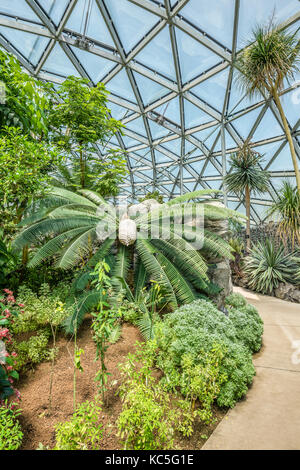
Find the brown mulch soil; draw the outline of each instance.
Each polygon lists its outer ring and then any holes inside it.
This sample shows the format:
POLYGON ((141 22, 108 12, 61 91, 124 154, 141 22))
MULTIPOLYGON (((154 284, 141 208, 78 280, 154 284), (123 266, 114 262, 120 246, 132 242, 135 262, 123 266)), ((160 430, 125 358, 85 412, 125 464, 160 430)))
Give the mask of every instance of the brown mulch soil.
MULTIPOLYGON (((48 406, 50 371, 50 362, 41 363, 36 368, 21 375, 19 387, 22 399, 21 404, 22 414, 20 419, 24 435, 23 443, 21 450, 35 450, 41 443, 51 449, 55 444, 55 434, 54 427, 56 423, 69 420, 73 412, 73 372, 72 357, 74 344, 62 335, 57 342, 59 350, 55 366, 52 405, 52 413, 48 414, 48 406)), ((111 375, 108 381, 113 384, 106 393, 106 404, 103 408, 103 414, 101 420, 105 428, 103 439, 101 443, 101 449, 106 450, 122 449, 122 445, 116 434, 116 422, 121 411, 121 402, 117 392, 120 381, 120 375, 118 364, 124 361, 128 353, 135 351, 135 343, 142 340, 140 333, 134 326, 125 323, 122 328, 122 337, 116 344, 110 345, 106 354, 106 365, 111 375)), ((93 399, 97 392, 97 387, 94 378, 99 369, 99 362, 95 362, 96 348, 91 335, 91 319, 86 319, 81 328, 78 335, 78 347, 83 349, 84 353, 81 357, 81 363, 83 367, 83 372, 77 372, 77 403, 93 399)), ((183 449, 200 449, 206 440, 224 416, 225 412, 216 408, 215 411, 216 423, 206 426, 199 422, 196 423, 193 435, 189 438, 184 438, 180 435, 176 440, 176 447, 183 449)))

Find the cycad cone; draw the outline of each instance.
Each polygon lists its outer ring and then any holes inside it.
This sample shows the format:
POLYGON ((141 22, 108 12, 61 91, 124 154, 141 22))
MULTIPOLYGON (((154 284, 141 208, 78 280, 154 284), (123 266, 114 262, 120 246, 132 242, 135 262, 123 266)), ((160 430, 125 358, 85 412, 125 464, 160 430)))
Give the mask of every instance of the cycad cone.
POLYGON ((123 245, 128 246, 129 246, 135 243, 137 236, 137 229, 135 221, 131 220, 128 216, 127 214, 124 214, 120 222, 119 227, 119 237, 118 235, 119 240, 123 245))

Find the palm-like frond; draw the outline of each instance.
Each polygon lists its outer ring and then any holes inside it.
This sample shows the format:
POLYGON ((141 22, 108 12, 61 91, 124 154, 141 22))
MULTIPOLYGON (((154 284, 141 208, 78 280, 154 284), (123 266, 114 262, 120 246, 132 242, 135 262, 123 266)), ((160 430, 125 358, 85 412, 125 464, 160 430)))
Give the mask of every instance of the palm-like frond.
POLYGON ((157 251, 151 243, 147 240, 138 238, 136 244, 136 248, 142 262, 150 278, 156 281, 162 286, 162 290, 169 302, 172 308, 177 308, 177 301, 171 284, 163 268, 162 268, 155 255, 157 251))
POLYGON ((67 334, 73 334, 78 328, 81 324, 84 318, 85 314, 90 312, 96 307, 100 300, 100 294, 97 290, 89 291, 76 300, 76 302, 74 306, 74 310, 72 315, 67 318, 64 323, 64 328, 67 334))
POLYGON ((158 261, 164 270, 172 286, 175 295, 178 300, 178 303, 190 303, 196 299, 195 293, 193 289, 189 283, 185 278, 169 259, 160 252, 157 256, 158 261))

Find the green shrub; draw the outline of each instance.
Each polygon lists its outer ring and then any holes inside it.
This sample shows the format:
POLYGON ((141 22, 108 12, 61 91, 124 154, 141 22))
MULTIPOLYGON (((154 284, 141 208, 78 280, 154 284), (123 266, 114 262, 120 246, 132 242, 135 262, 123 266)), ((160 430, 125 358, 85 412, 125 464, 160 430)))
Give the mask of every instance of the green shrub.
POLYGON ((21 370, 25 366, 31 364, 31 365, 39 363, 49 358, 49 354, 48 343, 52 333, 53 327, 58 328, 63 322, 66 317, 70 314, 70 310, 62 303, 56 293, 52 293, 47 284, 42 284, 38 294, 34 293, 32 290, 25 286, 20 287, 17 300, 19 304, 23 305, 21 314, 19 314, 12 325, 11 329, 14 336, 12 346, 18 355, 17 360, 17 370, 21 370), (20 335, 26 333, 34 333, 29 339, 20 341, 20 335))
POLYGON ((127 360, 120 367, 123 380, 119 392, 123 405, 118 421, 118 434, 123 441, 125 450, 161 450, 174 448, 174 436, 176 429, 189 436, 192 432, 191 425, 193 419, 192 412, 188 402, 179 401, 174 403, 170 394, 159 385, 152 373, 157 345, 154 341, 149 341, 146 345, 138 344, 135 354, 129 354, 127 360))
POLYGON ((237 293, 231 293, 225 300, 225 305, 230 305, 230 306, 238 309, 241 308, 245 307, 247 304, 246 300, 241 294, 237 293))
POLYGON ((218 345, 223 356, 219 369, 220 376, 226 376, 226 380, 222 381, 217 399, 218 405, 233 407, 238 399, 245 395, 255 373, 249 346, 257 347, 257 332, 258 328, 257 323, 253 324, 253 310, 248 314, 244 311, 243 320, 251 332, 252 336, 250 342, 243 337, 236 326, 239 322, 234 311, 230 312, 228 317, 216 309, 212 303, 200 299, 190 304, 183 306, 173 313, 165 315, 164 319, 156 325, 156 338, 160 351, 157 358, 157 365, 164 371, 163 383, 170 389, 180 388, 183 393, 187 393, 187 385, 190 379, 189 375, 183 376, 182 366, 184 358, 187 354, 193 361, 196 368, 199 364, 205 367, 205 357, 218 345), (256 329, 252 330, 254 325, 256 329))
POLYGON ((69 421, 57 424, 55 427, 56 435, 56 445, 54 450, 95 450, 99 449, 100 443, 103 436, 103 427, 101 423, 99 423, 99 419, 102 412, 101 404, 97 399, 94 401, 87 401, 79 405, 69 421))
POLYGON ((18 409, 17 411, 8 406, 2 405, 4 406, 0 406, 0 450, 17 450, 21 446, 23 435, 19 421, 17 419, 21 412, 18 409))
POLYGON ((239 294, 233 294, 224 301, 229 309, 229 318, 235 326, 237 338, 247 347, 253 352, 256 352, 260 350, 262 344, 263 322, 259 315, 257 310, 254 306, 247 304, 243 296, 239 294))
POLYGON ((14 342, 14 348, 17 353, 16 364, 16 370, 22 369, 25 365, 30 364, 38 364, 44 360, 49 358, 49 354, 48 343, 50 334, 48 330, 44 330, 39 332, 28 340, 19 342, 14 342))

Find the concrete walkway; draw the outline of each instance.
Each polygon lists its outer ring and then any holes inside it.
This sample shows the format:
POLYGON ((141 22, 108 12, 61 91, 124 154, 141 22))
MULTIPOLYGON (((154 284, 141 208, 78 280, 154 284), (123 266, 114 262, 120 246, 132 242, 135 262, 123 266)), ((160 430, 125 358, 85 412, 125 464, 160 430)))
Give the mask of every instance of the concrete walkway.
POLYGON ((255 294, 240 288, 234 290, 243 294, 249 302, 257 308, 264 322, 263 346, 260 352, 253 357, 257 373, 246 398, 237 404, 235 408, 229 411, 225 417, 205 444, 202 450, 281 450, 300 450, 300 305, 265 296, 255 294))

